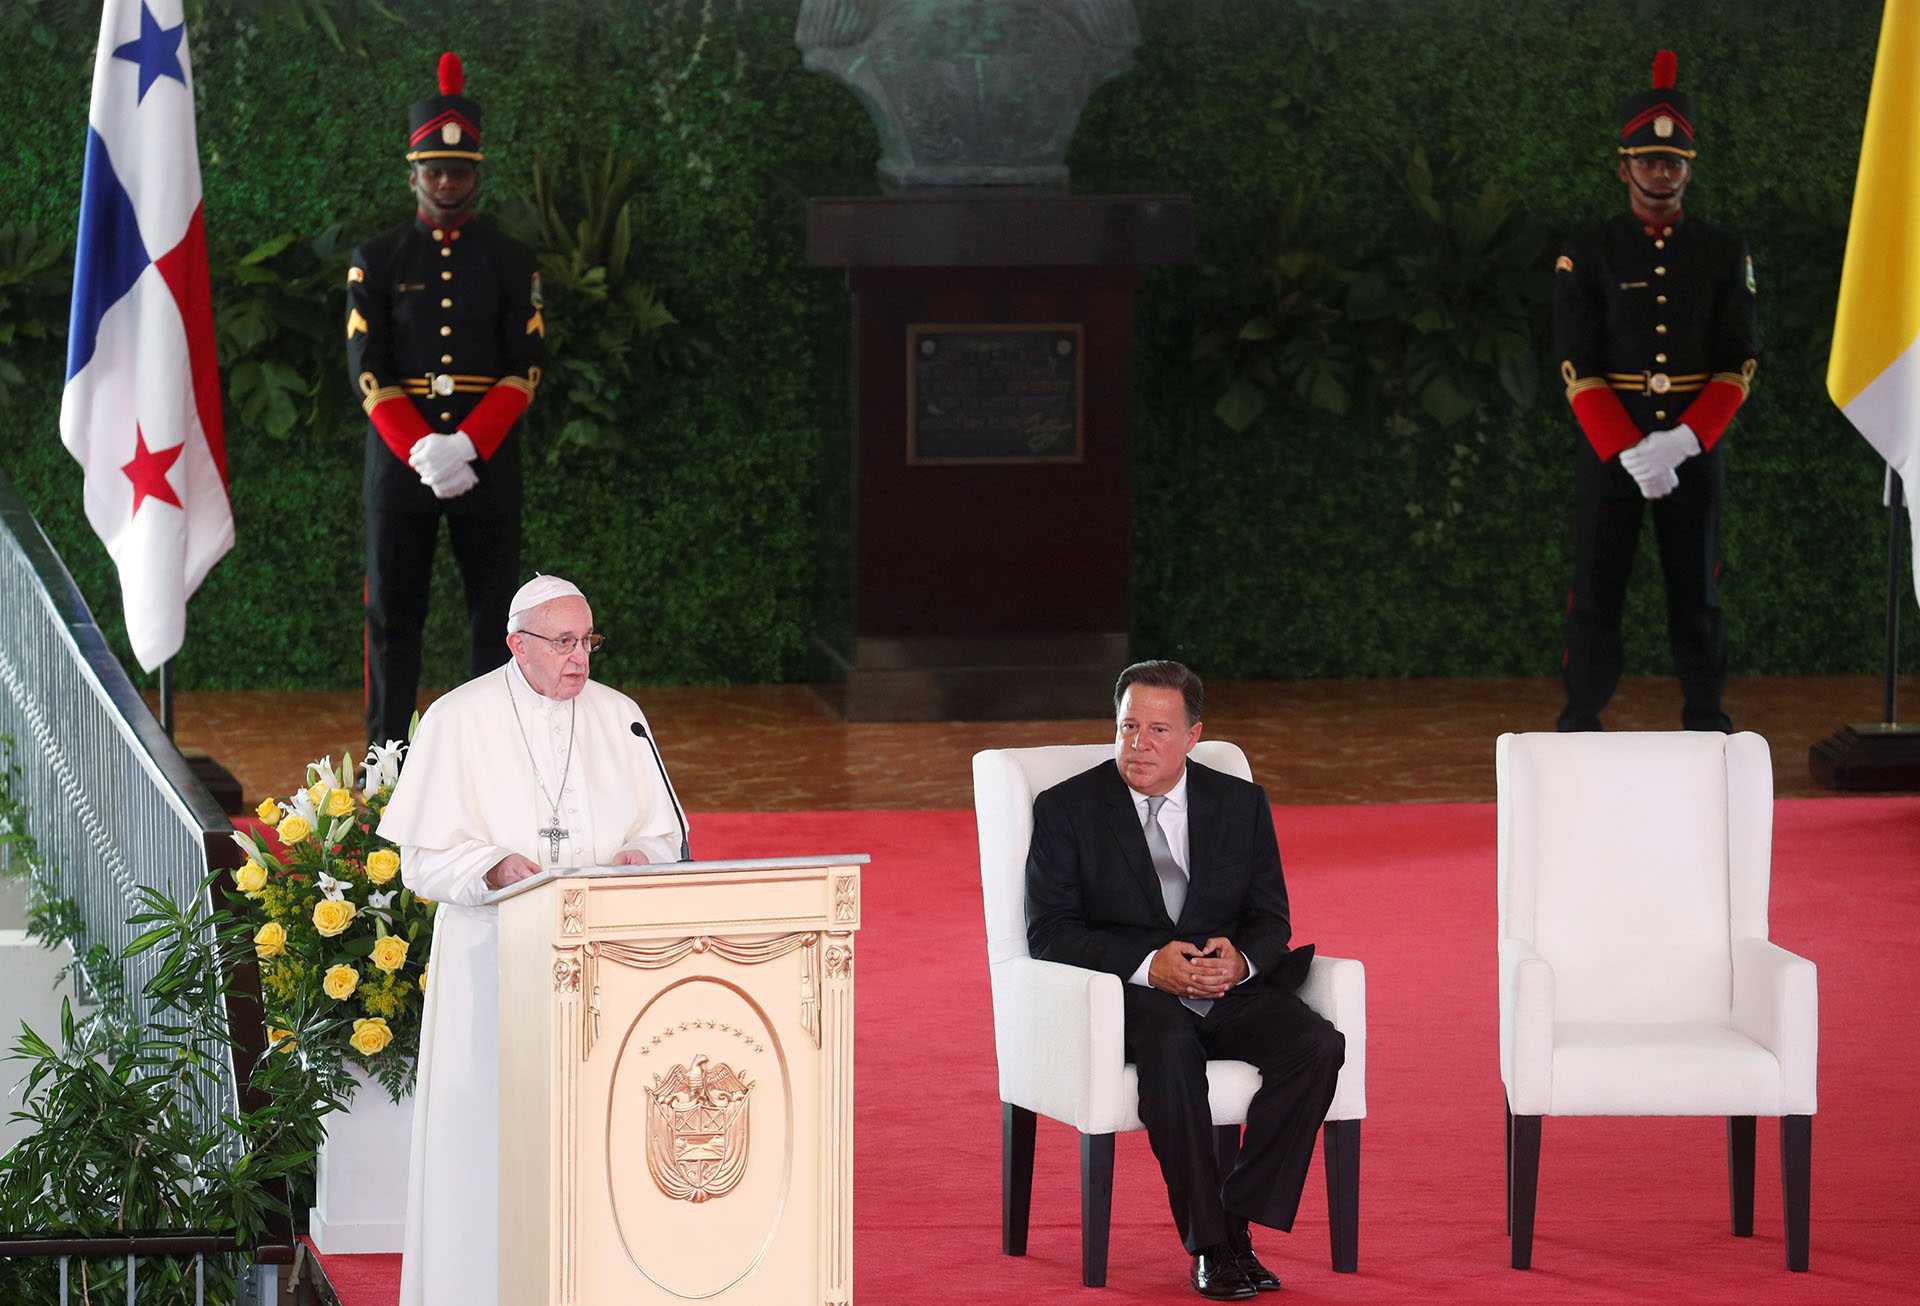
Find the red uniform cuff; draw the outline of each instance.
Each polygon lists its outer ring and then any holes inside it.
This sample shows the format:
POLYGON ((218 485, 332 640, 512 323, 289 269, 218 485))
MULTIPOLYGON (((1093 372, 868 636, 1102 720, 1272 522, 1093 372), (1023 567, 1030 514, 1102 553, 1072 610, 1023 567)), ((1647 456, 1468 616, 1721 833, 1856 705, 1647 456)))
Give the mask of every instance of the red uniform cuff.
POLYGON ((1711 449, 1724 432, 1734 414, 1744 401, 1746 393, 1743 387, 1732 382, 1715 379, 1709 381, 1686 411, 1682 419, 1695 433, 1703 450, 1711 449))
POLYGON ((412 401, 403 395, 394 395, 375 404, 367 409, 370 418, 382 439, 397 457, 404 463, 408 461, 413 445, 421 438, 432 433, 424 417, 412 401))
POLYGON ((503 441, 514 423, 530 404, 531 395, 524 383, 514 384, 504 381, 494 385, 462 423, 461 428, 471 439, 481 458, 489 460, 503 441))
POLYGON ((1642 433, 1628 415, 1618 397, 1611 389, 1596 385, 1573 394, 1569 400, 1575 417, 1596 453, 1605 462, 1642 440, 1642 433))

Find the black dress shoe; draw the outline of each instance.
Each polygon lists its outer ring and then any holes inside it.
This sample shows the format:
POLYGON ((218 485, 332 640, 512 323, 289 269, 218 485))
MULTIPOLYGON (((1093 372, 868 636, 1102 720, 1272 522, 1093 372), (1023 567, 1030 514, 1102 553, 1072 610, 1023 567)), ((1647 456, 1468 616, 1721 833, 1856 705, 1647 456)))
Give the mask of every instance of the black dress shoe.
POLYGON ((1196 1292, 1209 1299, 1223 1301, 1244 1300, 1257 1296, 1257 1289, 1240 1267, 1238 1258, 1230 1253, 1221 1254, 1201 1253, 1192 1258, 1190 1281, 1196 1292))
POLYGON ((1248 1249, 1234 1253, 1234 1263, 1248 1281, 1260 1292, 1281 1291, 1282 1285, 1277 1276, 1257 1259, 1252 1251, 1248 1249))

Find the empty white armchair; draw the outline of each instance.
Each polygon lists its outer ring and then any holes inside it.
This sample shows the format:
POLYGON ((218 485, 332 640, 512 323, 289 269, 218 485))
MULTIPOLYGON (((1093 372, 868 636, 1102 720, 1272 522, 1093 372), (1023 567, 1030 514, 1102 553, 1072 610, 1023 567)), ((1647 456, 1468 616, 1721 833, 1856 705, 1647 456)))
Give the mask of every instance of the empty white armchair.
POLYGON ((1543 1115, 1719 1116, 1727 1118, 1732 1233, 1751 1236, 1756 1116, 1780 1116, 1785 1242, 1789 1270, 1807 1269, 1812 1116, 1816 1109, 1817 995, 1815 966, 1769 942, 1768 911, 1773 795, 1769 749, 1757 734, 1673 733, 1504 734, 1497 742, 1500 1056, 1507 1108, 1508 1219, 1513 1267, 1530 1266, 1543 1115))
MULTIPOLYGON (((974 755, 974 781, 1002 1110, 1003 1252, 1025 1254, 1038 1114, 1072 1125, 1081 1135, 1082 1276, 1087 1287, 1105 1284, 1113 1182, 1114 1134, 1144 1128, 1137 1112, 1137 1075, 1123 1054, 1122 981, 1114 975, 1035 959, 1028 954, 1024 872, 1032 828, 1031 803, 1040 792, 1113 756, 1110 743, 985 751, 974 755)), ((1352 1273, 1357 1265, 1360 1120, 1365 1116, 1365 974, 1360 961, 1315 955, 1300 996, 1345 1035, 1345 1060, 1323 1132, 1333 1269, 1352 1273)), ((1239 1131, 1260 1078, 1251 1064, 1218 1059, 1207 1066, 1211 1108, 1224 1171, 1239 1147, 1239 1131)), ((1205 740, 1192 751, 1195 761, 1238 778, 1251 779, 1245 754, 1230 742, 1205 740)))

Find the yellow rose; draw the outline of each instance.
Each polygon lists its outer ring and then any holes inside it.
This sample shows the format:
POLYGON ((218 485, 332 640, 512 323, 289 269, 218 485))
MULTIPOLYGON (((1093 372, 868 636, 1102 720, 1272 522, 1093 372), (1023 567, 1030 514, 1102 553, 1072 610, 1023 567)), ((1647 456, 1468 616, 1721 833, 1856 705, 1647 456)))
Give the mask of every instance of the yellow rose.
POLYGON ((336 818, 351 815, 354 810, 354 801, 351 791, 343 789, 333 789, 327 798, 325 808, 326 814, 336 818))
POLYGON ((266 1031, 270 1050, 277 1049, 284 1045, 290 1049, 294 1044, 294 1037, 291 1030, 275 1026, 269 1026, 266 1031))
POLYGON ((233 873, 236 885, 243 893, 252 894, 259 892, 265 883, 266 875, 263 867, 254 860, 249 859, 233 873))
POLYGON ((307 791, 308 797, 317 807, 327 795, 328 787, 324 781, 316 781, 307 791))
POLYGON ((385 1048, 392 1039, 392 1034, 387 1022, 383 1017, 355 1019, 353 1033, 349 1041, 351 1046, 363 1055, 370 1056, 376 1054, 385 1048))
POLYGON ((276 823, 279 817, 279 808, 277 802, 270 797, 262 801, 256 809, 256 814, 259 820, 269 823, 276 823))
POLYGON ((262 959, 280 955, 285 952, 286 932, 284 926, 277 922, 269 922, 260 927, 253 938, 257 955, 262 959))
POLYGON ((405 964, 409 948, 408 942, 393 935, 387 935, 376 942, 371 955, 371 959, 377 968, 384 972, 392 973, 405 964))
POLYGON ((400 866, 399 854, 391 849, 379 849, 369 855, 366 862, 366 872, 370 881, 377 885, 384 885, 398 873, 400 866))
POLYGON ((323 937, 334 937, 343 932, 353 920, 356 910, 354 904, 343 900, 324 899, 314 905, 312 920, 318 933, 323 937))
POLYGON ((307 820, 295 812, 287 816, 279 823, 276 832, 282 842, 289 845, 297 843, 306 838, 311 832, 311 826, 307 820))
POLYGON ((343 1000, 353 995, 359 983, 359 973, 355 968, 342 964, 335 964, 323 976, 323 989, 328 996, 336 1000, 343 1000))

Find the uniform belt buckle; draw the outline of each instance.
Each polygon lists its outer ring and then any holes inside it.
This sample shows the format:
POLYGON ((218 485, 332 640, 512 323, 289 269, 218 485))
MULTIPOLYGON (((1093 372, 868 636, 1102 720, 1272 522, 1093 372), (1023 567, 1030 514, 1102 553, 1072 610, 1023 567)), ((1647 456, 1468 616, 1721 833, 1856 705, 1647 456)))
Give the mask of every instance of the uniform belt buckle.
POLYGON ((454 381, 452 376, 448 374, 430 374, 427 378, 429 388, 433 393, 444 397, 451 395, 454 391, 454 381))
POLYGON ((1655 394, 1664 394, 1669 392, 1672 387, 1671 378, 1663 372, 1648 374, 1646 384, 1648 391, 1655 394))

